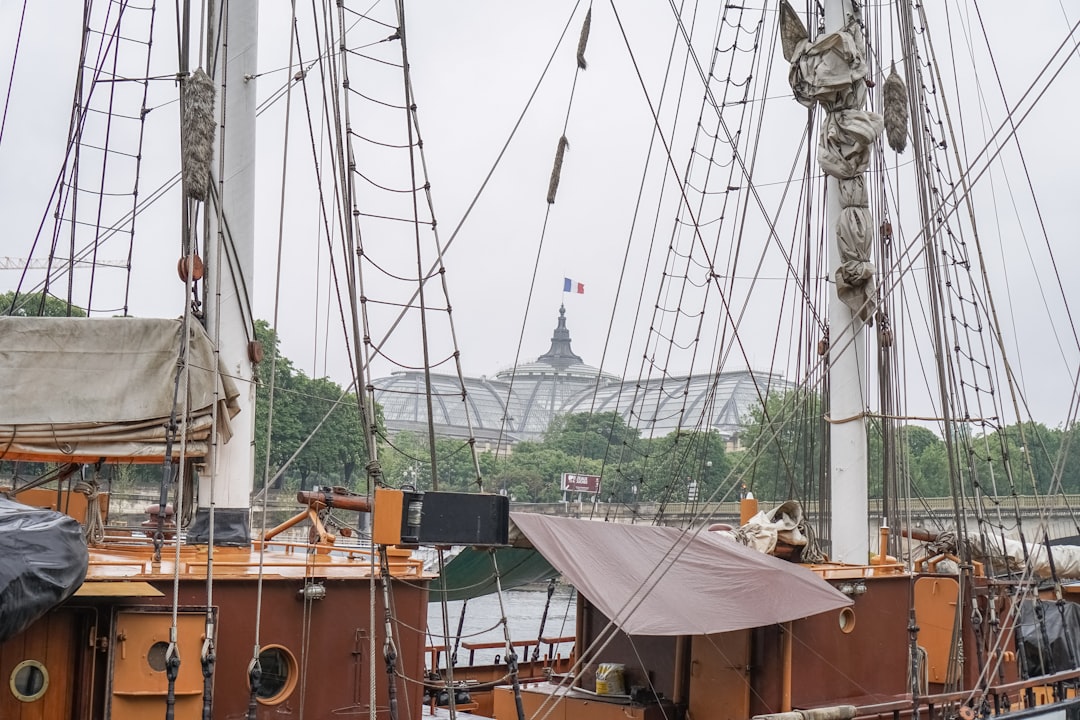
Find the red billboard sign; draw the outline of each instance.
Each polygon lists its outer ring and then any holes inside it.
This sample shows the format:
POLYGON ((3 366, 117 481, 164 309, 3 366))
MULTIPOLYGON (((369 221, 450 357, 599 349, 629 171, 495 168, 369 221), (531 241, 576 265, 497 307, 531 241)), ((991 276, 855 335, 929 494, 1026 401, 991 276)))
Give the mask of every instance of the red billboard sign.
POLYGON ((596 475, 591 475, 568 473, 562 474, 562 490, 571 492, 598 493, 600 488, 600 476, 596 475))

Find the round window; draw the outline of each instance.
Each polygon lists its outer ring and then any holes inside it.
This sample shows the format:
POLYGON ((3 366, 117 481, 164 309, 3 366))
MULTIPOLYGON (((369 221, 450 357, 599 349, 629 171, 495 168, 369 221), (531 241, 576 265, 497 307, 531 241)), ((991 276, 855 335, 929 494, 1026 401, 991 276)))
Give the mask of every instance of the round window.
POLYGON ((259 658, 261 669, 261 677, 255 689, 257 699, 263 704, 277 704, 286 699, 295 687, 297 680, 297 663, 295 658, 289 650, 281 646, 267 646, 260 651, 259 658))
POLYGON ((42 697, 46 691, 49 683, 48 672, 42 663, 36 660, 27 660, 16 665, 11 674, 10 681, 10 689, 17 699, 23 702, 33 702, 42 697))
POLYGON ((153 671, 160 672, 165 672, 167 664, 166 662, 169 643, 162 641, 158 641, 151 646, 147 654, 147 661, 153 671))

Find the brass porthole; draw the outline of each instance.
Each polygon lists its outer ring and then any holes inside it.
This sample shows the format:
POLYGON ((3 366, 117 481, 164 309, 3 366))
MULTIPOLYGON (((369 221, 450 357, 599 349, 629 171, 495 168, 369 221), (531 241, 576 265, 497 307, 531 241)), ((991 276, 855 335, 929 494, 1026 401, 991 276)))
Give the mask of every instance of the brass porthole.
POLYGON ((292 692, 296 685, 298 677, 298 664, 293 654, 285 647, 278 645, 271 645, 263 648, 259 654, 259 662, 261 669, 261 675, 255 690, 257 699, 260 703, 268 705, 275 705, 284 701, 292 692))
POLYGON ((162 641, 158 641, 151 646, 147 653, 147 662, 153 671, 158 672, 165 672, 167 668, 167 659, 169 643, 162 641))
POLYGON ((26 703, 34 702, 42 697, 48 689, 49 681, 48 671, 42 663, 36 660, 25 660, 16 665, 12 671, 10 678, 10 688, 14 696, 20 701, 26 703))
POLYGON ((839 614, 839 625, 841 632, 846 633, 844 634, 850 633, 854 630, 856 619, 854 611, 849 607, 844 607, 839 614))

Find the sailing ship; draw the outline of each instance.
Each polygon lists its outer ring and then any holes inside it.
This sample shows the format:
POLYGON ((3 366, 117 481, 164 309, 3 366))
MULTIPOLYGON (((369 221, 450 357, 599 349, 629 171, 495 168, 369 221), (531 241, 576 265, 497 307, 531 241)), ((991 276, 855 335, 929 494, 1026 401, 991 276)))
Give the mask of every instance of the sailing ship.
MULTIPOLYGON (((666 446, 683 464, 662 480, 664 496, 690 499, 708 457, 694 435, 710 428, 713 409, 690 413, 688 370, 717 374, 735 362, 760 363, 762 345, 774 345, 767 370, 794 380, 794 390, 770 399, 765 384, 756 436, 713 496, 696 500, 700 515, 680 529, 511 514, 521 550, 532 550, 579 590, 574 667, 533 684, 495 689, 491 713, 500 720, 524 717, 850 718, 855 717, 1069 717, 1077 712, 1074 547, 1051 544, 1045 514, 1026 522, 1012 496, 1034 492, 1043 510, 1054 504, 1068 460, 1068 445, 1050 459, 1055 485, 1036 484, 1030 458, 1047 452, 1035 421, 1045 412, 1071 430, 1076 396, 1076 342, 1062 355, 1058 409, 1010 357, 1036 341, 1029 331, 1076 338, 1066 310, 1075 295, 1067 283, 1051 279, 1050 306, 1008 323, 998 291, 1020 267, 1011 241, 1047 210, 1034 196, 1035 177, 1022 147, 1032 139, 1020 118, 1038 123, 1053 77, 1065 73, 1076 21, 1042 23, 1043 53, 1034 61, 1013 41, 1008 64, 991 49, 997 19, 980 7, 962 13, 916 4, 809 3, 798 11, 785 2, 671 9, 674 28, 659 72, 648 66, 628 10, 605 8, 640 85, 648 152, 625 206, 633 208, 611 311, 633 305, 637 317, 628 350, 614 353, 637 380, 617 398, 622 417, 647 437, 661 407, 686 397, 678 417, 687 441, 666 446), (940 472, 949 479, 955 506, 950 520, 931 532, 909 522, 920 493, 903 429, 934 426, 946 447, 940 472), (719 556, 733 540, 782 556, 817 577, 817 596, 773 565, 746 566, 752 556, 719 556), (757 514, 751 498, 739 527, 725 527, 708 513, 744 488, 765 497, 799 499, 757 514), (1016 220, 995 215, 994 178, 1014 188, 1022 176, 1031 194, 1013 193, 1016 220), (939 35, 943 23, 966 32, 970 66, 957 62, 958 42, 939 35), (880 532, 866 532, 871 478, 881 496, 880 532), (934 392, 922 394, 900 380, 924 366, 934 392), (1004 436, 1025 433, 1026 451, 1007 458, 1004 436), (755 303, 770 305, 779 323, 764 323, 755 303), (993 103, 981 81, 995 67, 993 103), (782 56, 789 72, 772 69, 782 56)), ((590 12, 581 29, 574 89, 560 109, 560 137, 547 198, 552 226, 597 197, 563 196, 574 155, 593 118, 577 104, 596 65, 585 50, 597 36, 598 16, 590 12)), ((624 441, 603 459, 606 507, 594 503, 593 520, 636 519, 628 486, 636 499, 653 444, 624 441)), ((433 586, 433 595, 477 585, 476 558, 463 551, 433 586)), ((1063 252, 1043 223, 1046 256, 1063 252)), ((607 351, 619 329, 614 321, 599 345, 607 351)), ((470 677, 470 668, 452 667, 446 678, 470 677)))
MULTIPOLYGON (((266 394, 267 434, 273 422, 276 340, 258 336, 254 302, 256 254, 272 255, 265 241, 256 246, 255 121, 258 109, 258 3, 225 3, 179 10, 174 28, 165 27, 154 3, 86 3, 71 38, 79 53, 67 140, 51 194, 40 208, 51 221, 23 237, 21 273, 5 300, 0 326, 4 396, 2 418, 4 584, 0 644, 0 718, 216 718, 418 716, 424 688, 398 679, 423 677, 428 574, 419 559, 389 542, 443 535, 447 528, 428 529, 445 514, 420 498, 392 490, 379 505, 399 512, 372 526, 372 487, 363 496, 330 486, 301 491, 294 516, 275 526, 250 506, 257 476, 262 494, 289 462, 255 467, 256 393, 266 394), (137 473, 140 466, 158 470, 160 499, 135 526, 111 520, 109 492, 123 472, 137 473), (142 274, 131 270, 149 254, 156 273, 150 284, 164 297, 165 317, 134 317, 142 274), (163 176, 143 162, 163 156, 177 162, 163 176), (153 140, 154 119, 171 131, 169 140, 153 140), (150 216, 171 200, 166 224, 150 216), (116 247, 122 262, 96 262, 116 247), (176 37, 171 54, 153 42, 176 37), (297 525, 308 533, 287 535, 297 525)), ((335 249, 336 231, 322 260, 338 264, 349 309, 341 318, 354 333, 354 386, 362 389, 371 347, 362 347, 355 246, 335 249)), ((331 399, 330 409, 346 401, 367 429, 369 478, 378 475, 375 410, 362 391, 331 399)), ((283 98, 301 90, 304 69, 286 45, 283 98)), ((351 238, 356 196, 345 192, 335 205, 351 238)), ((12 122, 3 138, 6 152, 20 130, 32 139, 34 130, 12 122)), ((353 139, 339 126, 337 171, 353 139)), ((476 529, 479 513, 442 497, 476 529)), ((24 4, 18 27, 42 18, 24 4)), ((385 51, 400 69, 403 40, 385 51)), ((326 219, 336 211, 329 194, 320 199, 326 219)), ((345 32, 339 17, 319 29, 345 32)), ((13 53, 12 66, 26 71, 26 57, 13 53)), ((348 94, 337 81, 331 94, 348 94)))
MULTIPOLYGON (((658 7, 632 19, 626 9, 566 8, 555 34, 571 91, 555 97, 554 161, 494 185, 494 194, 516 191, 538 175, 544 230, 567 234, 563 249, 584 249, 579 233, 612 232, 611 216, 630 207, 619 287, 609 287, 613 309, 631 308, 631 330, 615 321, 592 341, 607 349, 640 379, 617 404, 647 437, 659 395, 677 398, 691 374, 766 362, 796 387, 772 406, 762 390, 764 432, 702 505, 742 489, 803 500, 716 532, 706 511, 686 528, 511 515, 515 547, 461 553, 433 579, 402 545, 432 540, 421 524, 439 510, 382 472, 371 373, 384 360, 411 369, 461 365, 444 268, 477 199, 458 199, 462 223, 448 235, 436 223, 425 149, 487 138, 472 128, 423 140, 421 90, 489 93, 500 83, 424 81, 417 47, 463 22, 458 12, 414 36, 401 2, 383 19, 344 3, 287 24, 279 63, 256 55, 254 2, 183 9, 178 27, 161 31, 153 4, 87 4, 68 142, 45 218, 56 223, 25 256, 45 267, 41 286, 20 282, 0 326, 7 398, 0 412, 0 461, 47 464, 36 480, 11 482, 14 498, 42 509, 70 539, 73 517, 88 541, 85 571, 75 542, 48 594, 0 644, 2 717, 249 717, 422 716, 424 687, 443 691, 451 718, 473 704, 458 689, 490 694, 474 708, 497 718, 626 716, 692 718, 947 716, 1069 717, 1077 712, 1076 626, 1062 551, 1019 534, 1019 556, 1006 561, 1001 499, 1016 495, 1020 466, 1001 479, 980 477, 969 448, 982 432, 1051 408, 1021 387, 1008 345, 1034 345, 994 311, 981 192, 1045 103, 1047 82, 1066 70, 1075 25, 1053 24, 1052 43, 1023 46, 1048 62, 1027 93, 987 116, 992 131, 982 142, 962 136, 974 123, 953 114, 973 106, 970 94, 954 94, 929 22, 949 10, 830 3, 796 11, 784 3, 696 8, 658 7), (304 493, 296 516, 276 527, 251 519, 252 477, 265 488, 282 468, 256 467, 251 445, 257 373, 272 398, 276 349, 255 344, 254 266, 271 265, 275 298, 302 305, 297 277, 312 254, 340 284, 326 305, 337 306, 366 440, 366 491, 356 496, 327 487, 304 493), (479 687, 464 668, 425 662, 427 600, 504 588, 558 571, 579 590, 574 655, 568 664, 520 663, 506 629, 505 663, 479 687), (155 149, 142 143, 144 123, 167 113, 183 138, 166 146, 184 161, 168 271, 179 271, 178 320, 126 317, 143 278, 129 271, 147 236, 167 234, 144 216, 145 200, 167 190, 168 173, 149 192, 130 189, 155 149), (956 532, 924 548, 901 542, 906 507, 915 499, 894 430, 907 421, 941 427, 956 501, 956 532), (101 481, 111 464, 160 465, 161 499, 140 529, 111 527, 101 481), (254 209, 254 116, 284 107, 278 118, 272 211, 254 209), (831 468, 818 470, 818 442, 784 446, 776 479, 754 474, 795 416, 830 428, 831 468), (884 525, 872 554, 867 531, 868 426, 880 429, 884 525), (614 115, 593 76, 614 45, 633 81, 607 87, 635 100, 643 115, 614 115), (944 391, 921 404, 889 383, 918 367, 919 355, 934 356, 944 391), (119 281, 75 271, 106 254, 117 237, 127 241, 119 281), (40 318, 24 301, 59 297, 70 316, 80 293, 91 318, 40 318), (265 237, 307 239, 295 264, 254 240, 259 220, 265 237), (151 61, 150 32, 181 38, 164 71, 151 61), (388 507, 364 544, 344 544, 335 535, 369 530, 350 516, 388 507), (294 181, 298 132, 316 182, 285 192, 294 181), (389 139, 364 124, 382 111, 404 120, 402 134, 389 139), (781 537, 790 559, 773 558, 732 540, 777 546, 781 537), (299 205, 316 208, 305 231, 284 222, 299 205), (400 92, 397 103, 360 87, 360 76, 400 92), (264 72, 279 80, 262 105, 255 91, 264 72), (768 301, 779 323, 766 325, 751 299, 768 301), (307 520, 310 537, 281 539, 280 532, 307 520), (131 72, 116 59, 120 50, 142 54, 131 72), (900 319, 916 308, 929 310, 926 325, 900 319), (670 27, 670 46, 656 50, 657 27, 670 27), (129 180, 124 191, 105 182, 115 169, 129 180), (485 570, 465 583, 457 573, 471 563, 485 570), (750 342, 768 326, 772 349, 750 342), (775 69, 781 56, 793 63, 788 79, 775 69), (907 290, 918 272, 929 290, 907 290), (788 176, 763 169, 778 159, 788 176), (607 146, 579 141, 595 132, 607 146), (590 167, 603 177, 581 183, 590 167)), ((669 499, 708 462, 695 438, 709 428, 709 413, 680 413, 677 468, 662 490, 669 499)), ((602 475, 611 498, 633 482, 635 446, 614 449, 602 475)), ((441 516, 475 524, 482 514, 470 503, 441 516)), ((497 286, 507 298, 518 284, 509 257, 497 286)), ((428 78, 446 78, 445 53, 430 53, 428 78)), ((440 478, 429 408, 427 470, 440 478)), ((1068 316, 1048 309, 1025 316, 1025 326, 1068 316)), ((471 299, 477 316, 492 316, 490 298, 471 299)), ((469 30, 496 44, 507 38, 474 26, 469 30)), ((1058 306, 1068 308, 1069 287, 1059 282, 1058 306)), ((472 544, 498 544, 499 530, 472 544)))

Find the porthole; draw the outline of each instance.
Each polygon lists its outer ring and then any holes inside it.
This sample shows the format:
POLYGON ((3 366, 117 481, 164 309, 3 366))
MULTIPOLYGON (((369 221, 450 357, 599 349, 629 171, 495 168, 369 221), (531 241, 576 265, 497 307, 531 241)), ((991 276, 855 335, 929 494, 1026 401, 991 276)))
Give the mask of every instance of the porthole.
POLYGON ((12 692, 18 700, 28 703, 33 702, 42 697, 48 688, 49 680, 48 672, 44 665, 36 660, 26 660, 16 665, 10 676, 10 687, 12 692))
POLYGON ((158 641, 151 646, 147 654, 147 661, 153 671, 160 672, 165 672, 167 665, 167 656, 169 643, 162 641, 158 641))
POLYGON ((288 649, 282 646, 272 645, 262 649, 259 655, 259 661, 261 668, 261 676, 255 689, 257 698, 260 703, 273 705, 284 701, 291 693, 295 687, 298 675, 296 659, 288 649))
POLYGON ((841 610, 839 616, 839 625, 841 632, 846 633, 844 634, 851 633, 854 629, 856 620, 854 612, 849 606, 841 610))

